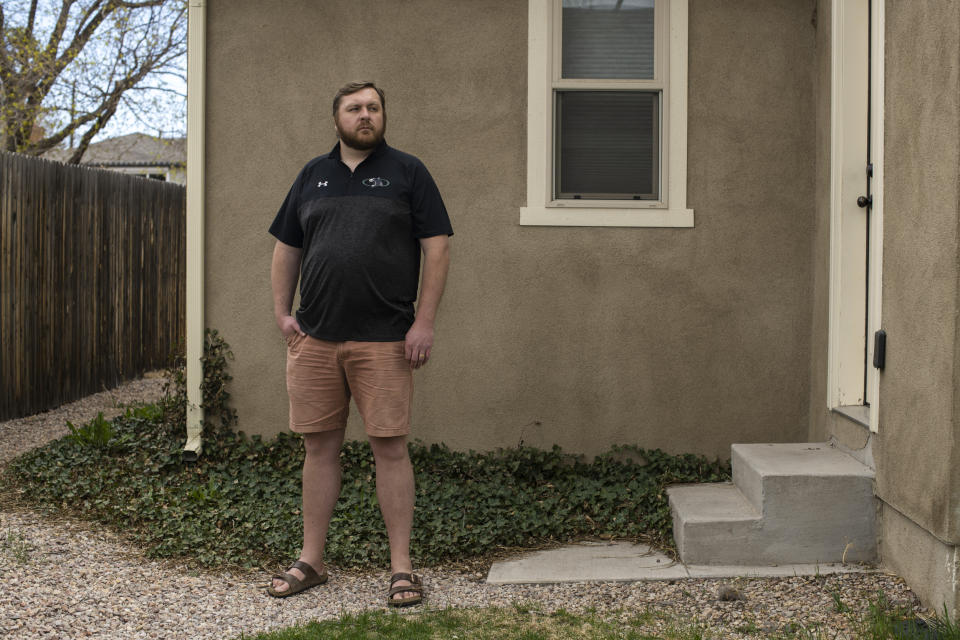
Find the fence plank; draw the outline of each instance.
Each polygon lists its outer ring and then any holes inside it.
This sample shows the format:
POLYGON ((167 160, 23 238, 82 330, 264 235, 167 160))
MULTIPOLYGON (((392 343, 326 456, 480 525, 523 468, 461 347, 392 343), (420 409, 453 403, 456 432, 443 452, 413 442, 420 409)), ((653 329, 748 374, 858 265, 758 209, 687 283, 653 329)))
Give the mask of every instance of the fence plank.
POLYGON ((185 188, 178 185, 107 171, 67 165, 22 155, 0 152, 0 420, 32 414, 116 385, 149 370, 164 367, 183 341, 185 317, 185 188))

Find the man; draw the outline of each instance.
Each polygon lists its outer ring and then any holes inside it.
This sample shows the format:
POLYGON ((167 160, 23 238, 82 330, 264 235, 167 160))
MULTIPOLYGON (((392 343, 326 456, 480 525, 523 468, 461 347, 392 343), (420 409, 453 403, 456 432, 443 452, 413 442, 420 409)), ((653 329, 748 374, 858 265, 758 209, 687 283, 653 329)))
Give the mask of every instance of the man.
POLYGON ((384 92, 368 81, 343 86, 333 100, 334 123, 339 142, 330 153, 308 162, 295 181, 269 230, 277 239, 272 260, 271 275, 276 322, 287 343, 287 384, 290 403, 290 429, 303 435, 306 453, 302 479, 304 538, 300 559, 285 573, 275 577, 268 592, 275 597, 286 597, 327 581, 323 558, 327 530, 340 490, 339 454, 352 395, 363 419, 376 464, 376 491, 389 538, 392 578, 386 601, 393 607, 420 603, 423 583, 412 572, 409 545, 414 509, 414 476, 407 450, 413 371, 429 362, 434 338, 434 323, 449 264, 448 238, 453 232, 438 189, 419 159, 389 147, 384 140, 386 120, 384 92), (298 278, 300 282, 300 306, 294 317, 290 312, 298 278), (422 253, 422 284, 417 297, 422 253))

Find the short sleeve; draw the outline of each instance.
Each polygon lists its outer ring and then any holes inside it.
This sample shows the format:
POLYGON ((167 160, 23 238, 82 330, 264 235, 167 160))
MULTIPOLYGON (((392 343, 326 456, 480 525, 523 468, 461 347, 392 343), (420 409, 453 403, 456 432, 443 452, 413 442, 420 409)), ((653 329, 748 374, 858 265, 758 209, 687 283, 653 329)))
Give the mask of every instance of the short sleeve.
POLYGON ((411 207, 412 213, 412 228, 414 237, 423 238, 441 235, 452 236, 453 232, 449 217, 438 188, 429 172, 421 162, 417 161, 413 168, 412 195, 411 207))
POLYGON ((303 232, 299 219, 300 194, 306 168, 303 168, 285 198, 269 229, 269 233, 285 244, 298 248, 303 248, 303 232))

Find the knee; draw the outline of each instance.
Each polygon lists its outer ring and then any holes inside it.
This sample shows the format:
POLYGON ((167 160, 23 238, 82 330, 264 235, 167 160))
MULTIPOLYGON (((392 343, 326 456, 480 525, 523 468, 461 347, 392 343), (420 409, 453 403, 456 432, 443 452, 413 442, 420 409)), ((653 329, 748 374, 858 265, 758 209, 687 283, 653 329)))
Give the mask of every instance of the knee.
POLYGON ((323 432, 321 433, 314 433, 304 434, 304 445, 306 457, 313 459, 322 459, 339 460, 340 446, 342 441, 332 432, 323 432))
POLYGON ((409 460, 406 436, 398 436, 396 437, 370 437, 370 443, 376 463, 397 463, 409 460))

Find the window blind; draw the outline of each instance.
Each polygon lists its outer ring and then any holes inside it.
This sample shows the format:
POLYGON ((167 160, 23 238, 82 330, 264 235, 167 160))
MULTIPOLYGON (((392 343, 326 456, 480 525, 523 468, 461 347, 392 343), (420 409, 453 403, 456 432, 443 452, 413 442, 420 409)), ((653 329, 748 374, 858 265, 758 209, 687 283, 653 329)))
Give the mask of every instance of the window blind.
POLYGON ((556 198, 659 199, 659 91, 557 91, 556 150, 557 155, 556 198))
POLYGON ((569 2, 564 2, 562 17, 562 60, 561 73, 563 78, 604 79, 654 79, 654 9, 650 7, 605 5, 593 7, 567 6, 569 2))

